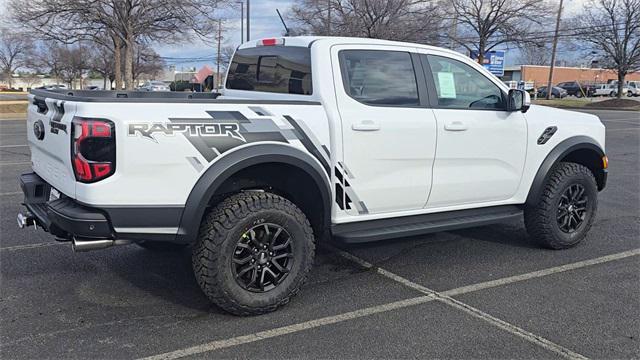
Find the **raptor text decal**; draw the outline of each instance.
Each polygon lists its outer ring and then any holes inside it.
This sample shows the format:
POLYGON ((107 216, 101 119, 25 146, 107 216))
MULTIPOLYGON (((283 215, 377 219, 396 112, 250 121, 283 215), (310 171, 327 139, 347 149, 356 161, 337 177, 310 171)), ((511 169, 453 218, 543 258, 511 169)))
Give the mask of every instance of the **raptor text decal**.
POLYGON ((143 137, 151 140, 157 142, 155 138, 155 134, 162 134, 168 136, 172 136, 176 133, 181 133, 187 136, 210 137, 230 137, 241 141, 246 142, 245 138, 241 135, 239 125, 235 123, 147 123, 130 123, 128 129, 128 136, 134 136, 138 133, 143 137))

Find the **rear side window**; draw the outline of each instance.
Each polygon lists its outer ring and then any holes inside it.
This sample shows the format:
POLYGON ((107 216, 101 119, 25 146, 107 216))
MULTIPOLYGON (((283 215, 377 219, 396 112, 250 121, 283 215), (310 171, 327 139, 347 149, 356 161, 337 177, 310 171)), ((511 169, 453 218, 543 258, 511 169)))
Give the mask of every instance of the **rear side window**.
POLYGON ((339 54, 342 75, 345 91, 354 99, 367 105, 392 106, 419 106, 419 101, 416 77, 412 60, 408 52, 372 50, 342 50, 339 54))
POLYGON ((225 88, 229 89, 278 93, 308 95, 312 95, 312 83, 310 49, 305 47, 269 46, 257 47, 237 50, 230 65, 225 88))

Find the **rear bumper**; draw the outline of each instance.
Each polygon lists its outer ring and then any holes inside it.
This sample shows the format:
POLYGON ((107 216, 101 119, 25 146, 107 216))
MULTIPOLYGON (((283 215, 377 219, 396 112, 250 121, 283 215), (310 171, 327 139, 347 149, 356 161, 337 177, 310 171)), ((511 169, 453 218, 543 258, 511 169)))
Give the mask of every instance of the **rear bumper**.
POLYGON ((34 173, 20 175, 20 185, 24 195, 24 205, 29 213, 26 217, 61 240, 70 240, 74 238, 91 239, 115 239, 115 233, 105 213, 97 209, 81 205, 74 200, 63 195, 58 199, 50 200, 51 186, 34 173))

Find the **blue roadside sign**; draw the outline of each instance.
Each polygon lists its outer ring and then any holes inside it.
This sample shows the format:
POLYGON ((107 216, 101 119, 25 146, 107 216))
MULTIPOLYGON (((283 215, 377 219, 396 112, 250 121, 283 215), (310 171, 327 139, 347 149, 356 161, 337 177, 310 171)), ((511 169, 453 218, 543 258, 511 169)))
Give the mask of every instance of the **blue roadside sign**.
MULTIPOLYGON (((505 51, 496 50, 496 51, 485 52, 482 65, 493 74, 497 76, 503 76, 504 74, 505 55, 505 51)), ((471 51, 470 57, 477 61, 478 58, 478 51, 471 51)))

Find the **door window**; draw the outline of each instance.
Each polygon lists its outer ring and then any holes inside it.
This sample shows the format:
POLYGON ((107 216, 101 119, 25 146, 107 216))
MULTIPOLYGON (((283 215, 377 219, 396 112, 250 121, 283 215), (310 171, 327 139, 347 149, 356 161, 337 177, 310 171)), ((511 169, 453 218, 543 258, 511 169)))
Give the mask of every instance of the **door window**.
POLYGON ((437 103, 438 107, 446 108, 465 109, 480 109, 505 110, 505 102, 501 89, 484 75, 470 66, 459 61, 444 57, 428 55, 427 57, 436 91, 437 95, 437 103))
POLYGON ((352 98, 367 105, 390 106, 419 106, 419 101, 417 83, 413 64, 410 54, 406 52, 371 50, 344 50, 339 53, 340 63, 345 91, 352 98))

